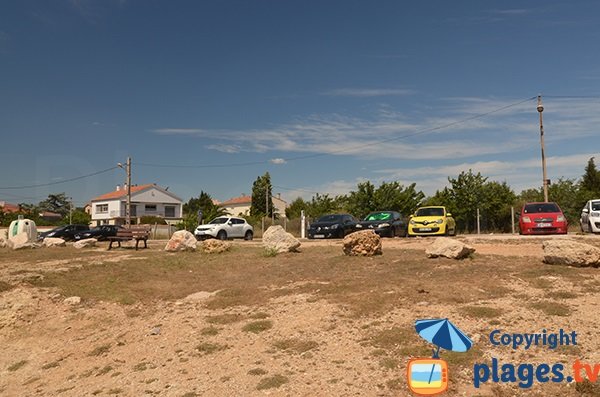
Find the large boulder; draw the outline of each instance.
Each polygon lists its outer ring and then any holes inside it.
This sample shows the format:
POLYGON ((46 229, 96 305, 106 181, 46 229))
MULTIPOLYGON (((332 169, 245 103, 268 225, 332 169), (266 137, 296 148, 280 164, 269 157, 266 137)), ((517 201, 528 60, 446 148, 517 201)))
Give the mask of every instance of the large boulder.
POLYGON ((66 244, 65 240, 61 238, 56 238, 48 237, 43 240, 43 245, 46 247, 64 247, 67 245, 66 244))
POLYGON ((232 245, 231 242, 213 239, 208 239, 199 244, 201 251, 208 254, 215 253, 220 253, 225 252, 230 250, 232 245))
POLYGON ((167 243, 165 247, 165 251, 173 252, 184 251, 196 251, 196 246, 197 240, 193 234, 186 230, 181 230, 175 232, 167 243))
POLYGON ((29 248, 35 248, 39 246, 36 243, 32 242, 27 232, 23 232, 13 236, 6 243, 9 248, 11 248, 14 250, 29 248))
POLYGON ((89 238, 87 239, 83 239, 78 241, 73 244, 73 247, 77 249, 90 248, 95 247, 97 242, 97 239, 93 238, 89 238))
POLYGON ((381 237, 372 230, 365 230, 352 233, 348 235, 344 238, 342 243, 343 247, 343 251, 345 255, 354 256, 367 256, 382 255, 382 248, 381 237))
POLYGON ((264 233, 262 239, 263 247, 267 250, 273 250, 279 253, 288 252, 296 252, 302 243, 291 234, 287 232, 280 225, 275 225, 269 227, 264 233))
POLYGON ((443 237, 441 238, 437 238, 426 250, 426 254, 428 258, 444 257, 452 259, 463 259, 475 252, 475 248, 454 239, 443 237))
POLYGON ((548 264, 565 265, 579 267, 600 267, 600 249, 591 245, 566 239, 548 240, 543 242, 544 262, 548 264))

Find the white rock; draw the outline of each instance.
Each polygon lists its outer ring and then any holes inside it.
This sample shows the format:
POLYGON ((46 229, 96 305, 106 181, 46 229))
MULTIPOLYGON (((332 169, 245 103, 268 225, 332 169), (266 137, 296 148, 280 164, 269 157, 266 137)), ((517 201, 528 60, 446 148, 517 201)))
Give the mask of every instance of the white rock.
POLYGON ((7 246, 15 250, 27 248, 36 248, 38 245, 31 241, 29 236, 25 231, 14 236, 7 241, 7 246))
POLYGON ((47 247, 64 247, 67 245, 66 244, 65 240, 61 238, 56 238, 48 237, 43 240, 43 245, 47 247))
POLYGON ((77 305, 81 303, 81 298, 78 296, 72 296, 67 298, 66 298, 62 301, 66 304, 73 305, 77 305))
POLYGON ((579 267, 600 267, 600 249, 591 245, 570 240, 556 239, 558 240, 548 240, 543 242, 544 262, 550 264, 565 265, 579 267))
POLYGON ((93 238, 88 238, 90 239, 83 239, 76 242, 73 245, 74 248, 79 249, 86 248, 95 247, 97 242, 97 239, 93 238))
POLYGON ((426 254, 428 258, 444 257, 452 259, 462 259, 475 252, 475 248, 472 247, 457 240, 445 237, 441 237, 436 239, 426 250, 426 254))
POLYGON ((264 233, 262 239, 263 248, 270 250, 274 250, 279 253, 288 252, 296 252, 302 243, 291 234, 287 232, 279 225, 275 225, 269 227, 264 233))
POLYGON ((165 251, 175 252, 180 251, 195 251, 197 241, 194 235, 188 231, 184 230, 179 230, 181 231, 176 231, 168 242, 165 247, 165 251))
POLYGON ((372 230, 364 230, 349 234, 342 240, 343 250, 344 254, 350 256, 367 256, 382 255, 382 248, 381 237, 372 230))

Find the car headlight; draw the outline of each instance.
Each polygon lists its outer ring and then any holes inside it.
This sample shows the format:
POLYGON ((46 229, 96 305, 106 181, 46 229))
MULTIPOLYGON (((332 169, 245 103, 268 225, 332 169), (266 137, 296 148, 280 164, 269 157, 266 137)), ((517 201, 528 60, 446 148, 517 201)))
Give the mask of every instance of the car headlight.
POLYGON ((565 217, 562 215, 558 215, 556 219, 557 222, 563 222, 565 221, 565 217))
POLYGON ((48 237, 53 237, 55 234, 55 232, 51 232, 46 235, 48 237))
POLYGON ((436 220, 436 223, 439 224, 443 224, 444 222, 444 220, 443 219, 440 219, 436 220))
POLYGON ((524 216, 521 218, 523 222, 527 223, 531 223, 531 221, 530 217, 526 216, 524 216))
POLYGON ((378 227, 382 228, 384 227, 388 227, 391 225, 388 223, 382 223, 381 225, 380 223, 378 227))
POLYGON ((330 227, 332 229, 337 229, 339 226, 339 224, 335 224, 330 227))
POLYGON ((413 220, 409 220, 411 221, 409 222, 411 225, 415 225, 417 223, 413 220))
POLYGON ((600 212, 591 212, 590 216, 593 217, 600 217, 600 212))

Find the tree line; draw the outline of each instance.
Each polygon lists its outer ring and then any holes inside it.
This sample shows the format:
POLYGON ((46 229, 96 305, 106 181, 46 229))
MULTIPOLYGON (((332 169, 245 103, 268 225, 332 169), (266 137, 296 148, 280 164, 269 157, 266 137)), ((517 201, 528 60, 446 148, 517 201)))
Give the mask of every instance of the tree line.
POLYGON ((34 221, 37 225, 54 226, 68 224, 70 220, 75 224, 89 224, 91 219, 90 215, 85 212, 83 208, 79 208, 73 207, 69 199, 65 193, 58 193, 54 194, 49 194, 47 198, 36 204, 18 203, 18 212, 6 212, 0 206, 0 226, 9 226, 11 222, 17 219, 21 215, 26 218, 34 221), (59 215, 58 219, 48 219, 41 216, 42 212, 51 212, 59 215))

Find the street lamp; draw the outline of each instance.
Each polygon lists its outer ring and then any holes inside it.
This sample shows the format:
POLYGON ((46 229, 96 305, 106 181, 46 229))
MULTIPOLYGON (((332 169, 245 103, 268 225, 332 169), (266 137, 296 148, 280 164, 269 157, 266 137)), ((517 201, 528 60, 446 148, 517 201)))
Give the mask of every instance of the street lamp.
POLYGON ((546 167, 544 147, 544 138, 543 119, 542 115, 544 108, 542 104, 541 95, 538 95, 537 100, 538 98, 537 105, 537 111, 539 112, 540 128, 541 155, 542 160, 543 178, 543 183, 544 201, 548 203, 548 183, 546 167))
POLYGON ((125 170, 127 175, 126 181, 127 189, 127 199, 125 211, 126 219, 126 225, 129 229, 131 225, 131 210, 130 212, 131 206, 131 157, 127 157, 127 162, 125 166, 121 163, 118 163, 117 166, 125 170))

